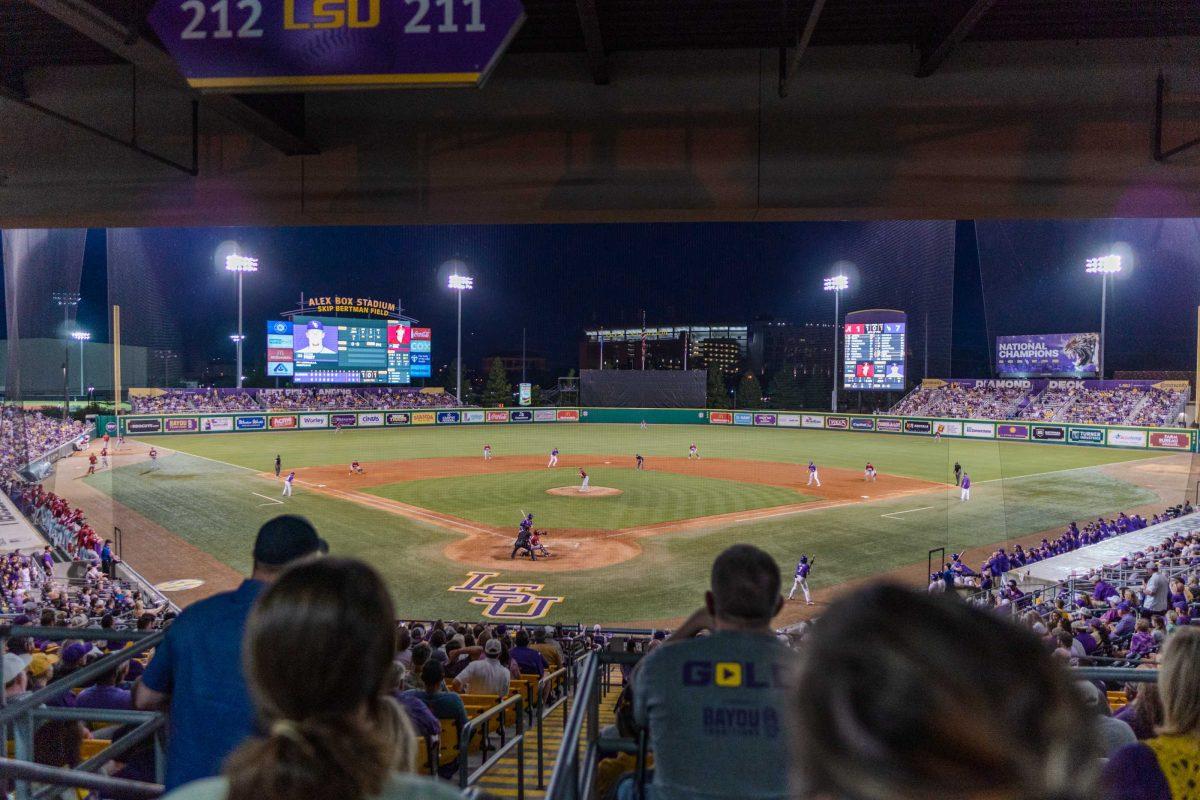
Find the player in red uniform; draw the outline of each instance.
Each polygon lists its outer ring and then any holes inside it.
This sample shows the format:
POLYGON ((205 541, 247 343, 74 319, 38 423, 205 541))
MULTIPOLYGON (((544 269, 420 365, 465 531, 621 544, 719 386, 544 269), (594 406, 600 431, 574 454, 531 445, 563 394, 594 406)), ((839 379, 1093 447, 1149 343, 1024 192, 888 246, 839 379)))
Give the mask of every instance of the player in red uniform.
POLYGON ((97 461, 97 457, 95 453, 91 453, 88 458, 89 465, 87 470, 86 475, 91 475, 95 474, 96 470, 97 461))
POLYGON ((867 462, 864 471, 864 481, 874 482, 876 479, 876 470, 871 462, 867 462))
POLYGON ((364 475, 365 471, 357 460, 356 460, 351 463, 349 470, 349 474, 355 474, 364 475))

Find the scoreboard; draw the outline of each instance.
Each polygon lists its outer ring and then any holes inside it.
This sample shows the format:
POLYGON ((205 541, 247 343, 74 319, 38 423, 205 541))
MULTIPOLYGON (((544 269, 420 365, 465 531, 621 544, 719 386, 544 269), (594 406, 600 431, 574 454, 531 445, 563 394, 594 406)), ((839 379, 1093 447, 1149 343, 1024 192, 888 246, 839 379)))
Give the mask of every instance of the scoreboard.
POLYGON ((845 390, 903 391, 905 387, 906 315, 898 311, 877 310, 856 312, 847 315, 843 330, 844 338, 843 382, 845 390))
POLYGON ((271 321, 267 322, 268 376, 292 378, 295 383, 408 385, 413 377, 431 377, 431 331, 427 328, 413 328, 406 322, 383 319, 353 319, 296 315, 289 321, 271 321))

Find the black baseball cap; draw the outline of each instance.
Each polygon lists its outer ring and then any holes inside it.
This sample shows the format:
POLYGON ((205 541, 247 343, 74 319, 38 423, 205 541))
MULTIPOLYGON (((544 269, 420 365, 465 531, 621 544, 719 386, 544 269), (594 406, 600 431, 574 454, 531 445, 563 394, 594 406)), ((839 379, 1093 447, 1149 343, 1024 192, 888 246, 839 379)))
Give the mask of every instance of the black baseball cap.
POLYGON ((295 515, 280 515, 263 524, 258 531, 253 552, 255 562, 269 566, 280 567, 302 557, 317 553, 327 553, 329 549, 327 542, 319 537, 314 527, 306 518, 295 515))

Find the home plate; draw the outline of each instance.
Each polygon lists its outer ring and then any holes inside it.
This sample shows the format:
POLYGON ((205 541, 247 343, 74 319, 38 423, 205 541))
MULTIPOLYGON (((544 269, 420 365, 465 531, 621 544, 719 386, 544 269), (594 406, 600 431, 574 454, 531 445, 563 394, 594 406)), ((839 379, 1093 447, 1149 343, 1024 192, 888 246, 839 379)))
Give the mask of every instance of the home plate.
POLYGON ((869 499, 869 496, 865 495, 863 495, 862 494, 861 499, 869 499))

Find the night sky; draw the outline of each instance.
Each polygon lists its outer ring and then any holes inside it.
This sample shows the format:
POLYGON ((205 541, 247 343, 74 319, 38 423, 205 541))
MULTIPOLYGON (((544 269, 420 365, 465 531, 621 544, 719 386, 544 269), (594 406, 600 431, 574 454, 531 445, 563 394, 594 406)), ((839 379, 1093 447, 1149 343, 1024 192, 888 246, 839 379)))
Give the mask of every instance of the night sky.
MULTIPOLYGON (((186 366, 233 354, 227 336, 236 330, 236 280, 213 259, 219 244, 232 239, 260 261, 261 271, 245 279, 247 365, 263 361, 264 322, 296 304, 301 293, 401 298, 405 312, 434 329, 434 367, 453 358, 454 294, 446 289, 437 268, 451 257, 468 262, 478 288, 464 298, 464 350, 468 366, 495 351, 520 349, 522 326, 528 329, 529 352, 545 355, 559 371, 577 366, 577 342, 585 325, 638 325, 643 308, 649 323, 745 323, 763 315, 796 322, 832 320, 832 298, 820 290, 822 277, 845 268, 853 278, 841 312, 870 307, 899 308, 929 321, 930 373, 986 376, 985 356, 995 335, 1098 330, 1100 281, 1083 273, 1083 259, 1120 247, 1129 270, 1114 281, 1109 301, 1109 369, 1191 369, 1194 363, 1195 308, 1200 300, 1200 228, 1194 220, 1099 220, 1035 222, 718 223, 486 226, 156 229, 88 232, 79 323, 107 340, 105 304, 123 305, 126 343, 179 347, 186 366)), ((914 359, 923 344, 913 341, 914 359)))

